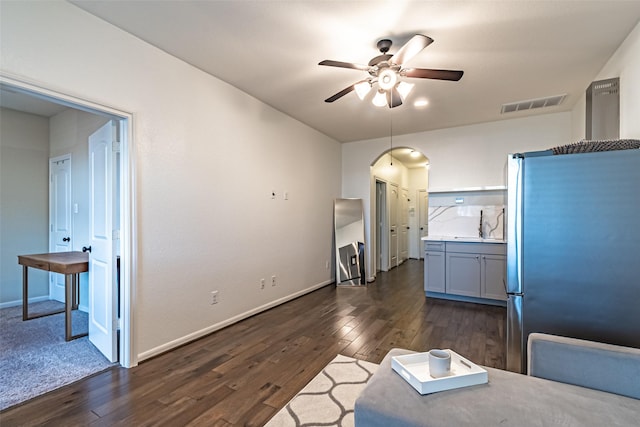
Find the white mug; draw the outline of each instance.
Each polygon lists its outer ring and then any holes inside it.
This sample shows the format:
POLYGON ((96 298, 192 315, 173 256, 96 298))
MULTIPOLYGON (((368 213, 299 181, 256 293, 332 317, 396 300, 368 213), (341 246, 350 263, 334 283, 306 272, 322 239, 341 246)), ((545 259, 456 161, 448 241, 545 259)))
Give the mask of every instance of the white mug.
POLYGON ((451 354, 446 350, 434 349, 429 351, 429 371, 431 376, 435 378, 443 377, 449 375, 450 371, 451 363, 451 354))

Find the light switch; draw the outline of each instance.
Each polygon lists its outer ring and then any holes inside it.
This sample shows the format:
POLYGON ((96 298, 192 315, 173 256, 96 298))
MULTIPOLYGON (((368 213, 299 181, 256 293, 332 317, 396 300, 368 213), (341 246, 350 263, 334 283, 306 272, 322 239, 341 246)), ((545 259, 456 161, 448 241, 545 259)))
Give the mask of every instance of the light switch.
POLYGON ((73 210, 74 214, 78 214, 79 210, 78 208, 78 204, 76 202, 73 206, 73 210))

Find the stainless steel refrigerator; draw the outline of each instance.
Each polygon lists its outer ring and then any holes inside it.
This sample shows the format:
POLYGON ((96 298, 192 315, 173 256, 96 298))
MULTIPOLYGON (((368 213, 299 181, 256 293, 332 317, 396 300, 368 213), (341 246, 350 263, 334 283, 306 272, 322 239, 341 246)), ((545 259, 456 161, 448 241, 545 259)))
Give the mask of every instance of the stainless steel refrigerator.
POLYGON ((508 163, 507 286, 507 370, 526 373, 526 347, 528 335, 535 331, 640 348, 640 149, 576 154, 554 155, 549 151, 510 155, 508 163))

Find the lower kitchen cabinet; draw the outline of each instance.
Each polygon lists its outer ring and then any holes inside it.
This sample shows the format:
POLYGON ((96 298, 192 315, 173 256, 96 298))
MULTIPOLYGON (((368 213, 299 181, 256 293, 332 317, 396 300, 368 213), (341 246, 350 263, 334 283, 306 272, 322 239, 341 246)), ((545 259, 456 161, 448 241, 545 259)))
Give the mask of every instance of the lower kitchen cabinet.
POLYGON ((451 294, 475 297, 480 297, 480 287, 481 271, 480 254, 447 252, 446 253, 446 292, 451 294))
POLYGON ((424 282, 426 292, 433 296, 454 296, 463 297, 473 301, 491 300, 506 301, 507 297, 505 288, 506 272, 506 245, 502 243, 450 242, 441 242, 435 243, 426 241, 425 246, 424 282))
POLYGON ((445 251, 426 251, 424 259, 424 283, 425 291, 438 292, 445 292, 445 251))
POLYGON ((484 298, 506 301, 507 299, 506 288, 506 255, 481 255, 481 283, 480 296, 484 298))

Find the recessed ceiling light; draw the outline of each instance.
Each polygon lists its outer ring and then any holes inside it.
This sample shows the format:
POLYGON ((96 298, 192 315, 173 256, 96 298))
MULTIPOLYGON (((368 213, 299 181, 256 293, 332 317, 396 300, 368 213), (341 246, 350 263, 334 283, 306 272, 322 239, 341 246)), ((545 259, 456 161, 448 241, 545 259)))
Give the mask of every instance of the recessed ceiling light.
POLYGON ((414 104, 415 107, 424 107, 428 105, 429 101, 426 99, 419 99, 415 101, 414 104))

